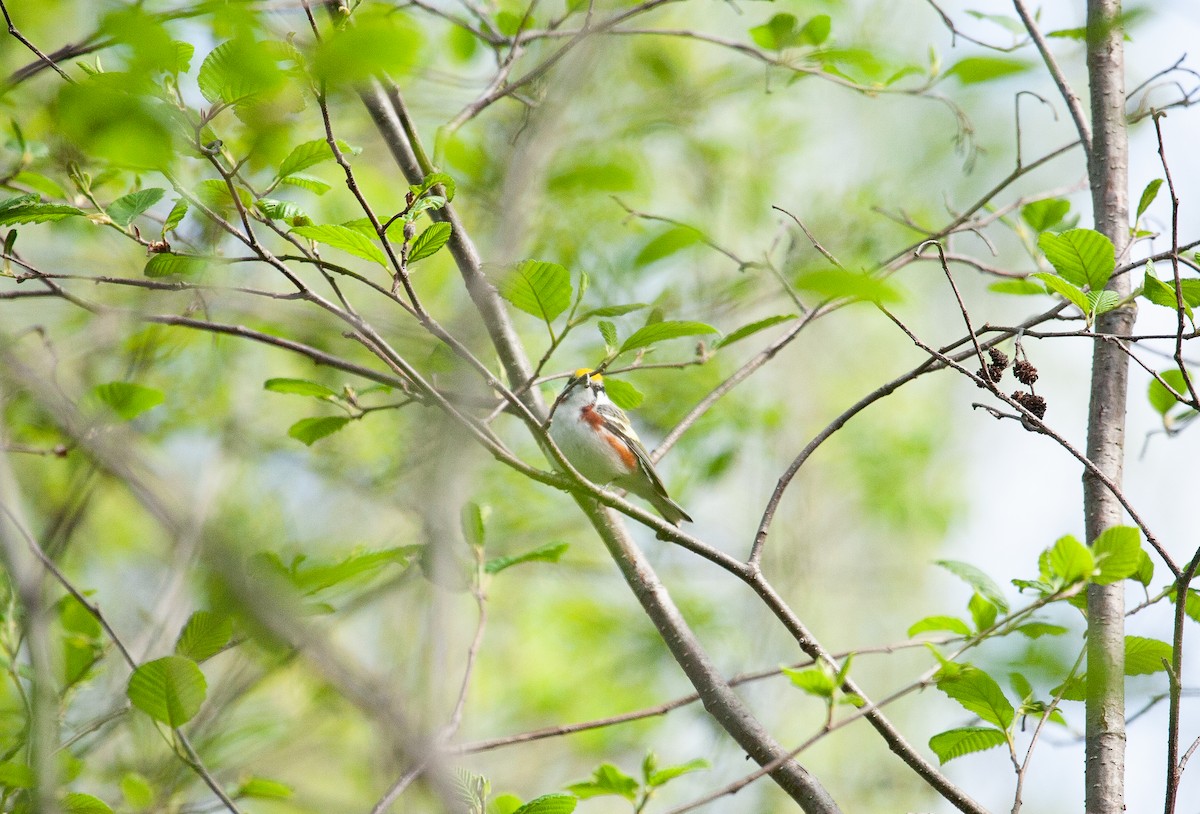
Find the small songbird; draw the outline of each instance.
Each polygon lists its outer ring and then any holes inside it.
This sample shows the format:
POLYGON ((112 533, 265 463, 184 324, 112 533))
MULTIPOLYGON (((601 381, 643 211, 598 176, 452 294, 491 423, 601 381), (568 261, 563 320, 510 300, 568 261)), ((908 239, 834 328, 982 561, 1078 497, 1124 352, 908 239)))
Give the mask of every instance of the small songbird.
POLYGON ((655 470, 650 456, 633 429, 626 414, 606 396, 602 375, 586 367, 575 371, 562 393, 550 427, 550 435, 572 465, 588 479, 600 485, 613 484, 645 499, 670 523, 677 525, 683 520, 692 522, 692 518, 668 496, 665 486, 655 470))

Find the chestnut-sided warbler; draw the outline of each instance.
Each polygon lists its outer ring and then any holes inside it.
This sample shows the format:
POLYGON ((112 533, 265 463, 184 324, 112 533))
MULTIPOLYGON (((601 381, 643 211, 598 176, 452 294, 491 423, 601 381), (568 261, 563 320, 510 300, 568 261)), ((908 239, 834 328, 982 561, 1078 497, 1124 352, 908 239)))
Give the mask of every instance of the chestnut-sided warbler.
POLYGON ((588 479, 600 485, 613 484, 645 499, 670 523, 677 525, 683 520, 692 521, 689 515, 668 496, 665 486, 655 470, 650 456, 633 429, 626 414, 607 397, 601 374, 585 367, 575 371, 559 398, 550 428, 550 435, 572 465, 588 479))

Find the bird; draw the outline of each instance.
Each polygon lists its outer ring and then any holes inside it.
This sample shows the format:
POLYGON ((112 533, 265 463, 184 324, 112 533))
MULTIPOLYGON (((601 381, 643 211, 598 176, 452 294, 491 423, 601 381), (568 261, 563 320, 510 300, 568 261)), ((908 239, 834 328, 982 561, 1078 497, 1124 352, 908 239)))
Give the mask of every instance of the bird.
POLYGON ((610 400, 606 393, 602 374, 587 367, 575 371, 558 398, 549 429, 551 437, 567 459, 582 475, 599 485, 613 484, 648 501, 665 520, 677 526, 683 521, 694 522, 685 510, 670 498, 649 454, 632 427, 626 414, 610 400))

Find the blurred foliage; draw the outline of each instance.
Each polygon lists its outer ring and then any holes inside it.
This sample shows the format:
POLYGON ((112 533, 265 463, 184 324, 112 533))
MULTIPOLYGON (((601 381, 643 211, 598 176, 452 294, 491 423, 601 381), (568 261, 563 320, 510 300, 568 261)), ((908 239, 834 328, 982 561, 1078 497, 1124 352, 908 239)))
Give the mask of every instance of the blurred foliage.
MULTIPOLYGON (((476 659, 454 744, 651 707, 690 689, 570 499, 490 460, 457 425, 410 394, 333 313, 300 301, 269 255, 334 303, 342 296, 416 369, 483 419, 497 404, 478 374, 397 306, 387 234, 434 318, 494 370, 494 354, 454 264, 452 227, 434 219, 453 200, 533 360, 548 356, 545 375, 611 362, 614 399, 630 409, 650 446, 743 364, 829 302, 838 306, 694 424, 660 466, 668 484, 714 545, 744 557, 775 479, 801 448, 845 407, 919 361, 872 305, 885 304, 924 326, 958 325, 946 297, 885 262, 913 242, 913 225, 945 221, 942 196, 968 202, 980 184, 966 173, 982 149, 1002 154, 990 97, 1033 63, 977 54, 941 67, 930 38, 887 4, 825 2, 661 8, 654 25, 693 27, 697 36, 545 36, 505 45, 516 32, 575 30, 585 4, 412 6, 366 0, 333 11, 295 2, 7 2, 20 31, 46 51, 79 42, 60 67, 21 76, 32 55, 5 39, 0 107, 8 136, 0 155, 5 295, 61 286, 80 299, 4 296, 3 437, 20 496, 19 517, 82 595, 50 583, 62 783, 66 810, 97 811, 84 792, 122 812, 212 809, 212 792, 189 766, 191 747, 242 811, 368 811, 401 772, 384 728, 255 613, 243 577, 385 682, 412 722, 436 733, 453 718, 468 657, 476 659), (358 97, 362 83, 384 74, 397 82, 438 172, 413 185, 403 179, 358 97), (156 521, 122 473, 103 469, 86 452, 97 437, 133 451, 189 519, 176 533, 156 521), (239 327, 306 345, 376 372, 362 377, 238 336, 239 327), (511 93, 464 115, 512 59, 511 93), (831 266, 772 204, 794 212, 838 260, 831 266), (100 609, 136 661, 128 665, 80 598, 100 609), (704 41, 733 31, 765 61, 704 41), (47 406, 48 392, 78 411, 74 422, 47 406), (370 214, 347 186, 341 163, 351 167, 370 214), (481 607, 489 617, 478 653, 471 647, 481 607), (240 244, 230 232, 252 228, 262 244, 240 244)), ((965 496, 944 379, 853 421, 808 465, 782 505, 767 560, 782 590, 843 649, 877 636, 902 638, 924 578, 912 564, 930 560, 960 517, 965 496)), ((458 781, 465 811, 541 811, 610 811, 687 801, 746 772, 742 758, 695 703, 664 718, 462 756, 458 781)), ((740 590, 647 533, 644 546, 691 623, 728 674, 797 661, 797 649, 740 590)), ((1004 742, 1071 669, 1070 647, 1045 646, 1026 671, 1038 683, 1010 701, 988 672, 946 662, 936 685, 957 701, 977 690, 991 699, 982 727, 944 731, 930 747, 943 761, 1004 742)), ((928 807, 933 794, 867 731, 824 741, 804 759, 850 809, 928 807), (864 747, 878 779, 860 777, 864 747)), ((1072 278, 1047 246, 1104 250, 1056 198, 997 222, 1003 262, 1037 264, 1044 282, 1092 317, 1107 308, 1085 263, 1072 278)), ((0 780, 3 811, 29 810, 29 666, 14 578, 1 582, 0 780)), ((809 737, 843 701, 831 676, 815 668, 790 688, 780 676, 746 693, 785 743, 809 737)), ((918 630, 978 634, 1005 608, 973 586, 971 620, 928 616, 918 630)), ((1104 572, 1090 561, 1076 572, 1046 565, 1037 588, 1052 597, 1104 572)), ((492 428, 522 458, 543 466, 537 446, 513 417, 499 414, 492 428)), ((737 798, 749 811, 791 810, 779 791, 760 783, 737 798)), ((434 788, 418 785, 393 810, 439 810, 434 788)), ((903 670, 860 657, 854 675, 883 682, 903 670)), ((1163 386, 1151 394, 1164 418, 1177 402, 1163 386)), ((603 2, 592 13, 617 14, 629 4, 603 2)))

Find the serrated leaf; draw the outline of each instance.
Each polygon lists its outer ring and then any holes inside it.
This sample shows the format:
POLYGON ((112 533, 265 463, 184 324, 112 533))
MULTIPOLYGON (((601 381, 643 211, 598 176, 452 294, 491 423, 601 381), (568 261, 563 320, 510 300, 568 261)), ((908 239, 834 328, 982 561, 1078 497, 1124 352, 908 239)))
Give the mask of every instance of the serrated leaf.
POLYGON ((984 671, 971 665, 962 665, 960 669, 949 673, 940 670, 937 679, 937 688, 985 721, 1005 730, 1012 724, 1014 717, 1014 709, 995 680, 984 671))
POLYGON ((219 653, 229 642, 232 637, 233 629, 232 619, 226 615, 205 611, 196 611, 189 617, 176 642, 174 651, 176 655, 182 656, 199 663, 219 653))
MULTIPOLYGON (((1152 379, 1149 384, 1148 398, 1152 407, 1161 415, 1165 416, 1178 402, 1177 397, 1173 394, 1157 379, 1152 379)), ((1184 397, 1188 396, 1188 388, 1183 374, 1177 367, 1159 372, 1159 377, 1177 393, 1184 397)))
POLYGON ((319 440, 335 433, 342 429, 351 420, 347 417, 341 416, 328 416, 301 419, 289 427, 287 434, 309 446, 319 440))
POLYGON ((577 320, 581 322, 594 317, 609 317, 620 316, 650 307, 647 303, 632 303, 627 304, 604 306, 586 311, 577 320))
POLYGON ((176 200, 173 206, 163 224, 162 233, 164 236, 169 232, 177 228, 187 213, 190 205, 186 199, 181 198, 176 200))
POLYGON ((626 410, 638 408, 644 402, 644 394, 633 385, 625 380, 619 379, 605 378, 605 390, 610 399, 619 407, 626 410))
POLYGON ((68 197, 67 191, 55 180, 39 173, 24 170, 17 173, 11 180, 13 184, 26 186, 52 198, 63 199, 68 197))
POLYGON ((1063 199, 1053 198, 1032 202, 1022 207, 1021 212, 1022 219, 1033 229, 1040 233, 1051 229, 1060 224, 1070 209, 1070 201, 1063 199))
POLYGON ((1010 685, 1019 698, 1023 700, 1032 699, 1034 694, 1033 687, 1026 677, 1020 673, 1012 672, 1009 675, 1010 685))
POLYGON ((631 801, 636 798, 638 783, 634 778, 627 775, 614 765, 605 762, 597 768, 589 780, 567 785, 568 790, 581 799, 588 799, 594 797, 611 795, 620 796, 631 801))
POLYGON ((517 555, 497 557, 487 561, 485 565, 485 571, 490 574, 495 574, 513 566, 529 562, 557 562, 568 549, 570 544, 563 542, 555 542, 543 545, 526 552, 517 555))
POLYGON ((789 677, 792 684, 808 694, 827 699, 832 697, 837 688, 833 677, 827 672, 819 667, 814 667, 800 670, 784 667, 781 671, 789 677))
POLYGON ((315 193, 321 195, 329 191, 332 187, 330 184, 318 178, 312 176, 301 174, 294 174, 278 179, 281 184, 299 187, 315 193))
POLYGON ((597 322, 597 327, 605 343, 606 347, 610 349, 617 347, 618 337, 617 330, 615 324, 610 321, 605 320, 601 320, 597 322))
POLYGON ((75 216, 80 216, 86 213, 76 207, 63 204, 41 203, 36 193, 14 197, 0 203, 0 226, 33 223, 52 222, 75 216))
POLYGON ((1002 78, 1026 71, 1032 66, 1030 62, 1013 58, 989 56, 966 57, 953 65, 945 72, 945 76, 954 76, 964 85, 977 84, 1002 78))
POLYGON ((1136 636, 1125 636, 1125 675, 1130 676, 1151 674, 1165 670, 1164 661, 1170 665, 1172 658, 1172 647, 1169 643, 1155 639, 1136 636))
POLYGON ((795 287, 801 290, 811 291, 827 298, 848 299, 884 304, 901 302, 902 298, 900 293, 888 280, 853 271, 838 269, 823 269, 804 273, 797 276, 794 281, 795 287))
POLYGON ((926 617, 913 624, 908 630, 906 636, 913 638, 922 633, 936 631, 947 631, 964 636, 969 636, 971 632, 970 628, 960 619, 956 617, 935 615, 926 617))
POLYGON ((570 306, 572 291, 569 272, 559 264, 533 260, 528 260, 521 263, 502 279, 498 287, 499 293, 516 308, 541 319, 549 324, 570 306))
POLYGON ((306 396, 323 399, 332 398, 337 398, 339 394, 326 386, 311 381, 291 378, 272 378, 264 382, 264 389, 273 392, 306 396))
POLYGON ((387 267, 387 261, 382 251, 371 239, 360 233, 344 226, 332 224, 295 227, 291 232, 367 260, 373 261, 383 267, 387 267))
POLYGON ((129 382, 116 381, 96 386, 93 391, 97 398, 112 409, 122 420, 130 420, 147 411, 163 403, 165 397, 163 391, 129 382))
POLYGON ((409 189, 416 199, 439 184, 443 187, 445 193, 444 197, 446 201, 452 201, 456 192, 456 183, 450 175, 440 172, 427 174, 419 185, 411 185, 409 189))
POLYGON ((1097 567, 1092 552, 1078 540, 1070 535, 1064 535, 1052 546, 1047 560, 1051 575, 1061 578, 1065 584, 1071 584, 1089 578, 1097 567))
MULTIPOLYGON (((234 200, 230 191, 230 186, 224 179, 204 179, 196 184, 194 189, 196 197, 209 208, 218 209, 228 209, 234 207, 234 200)), ((243 208, 250 208, 253 204, 253 198, 247 190, 238 186, 233 187, 243 208)))
POLYGON ((1027 278, 996 281, 988 286, 988 290, 998 293, 1016 295, 1034 295, 1046 293, 1045 286, 1027 278))
POLYGON ((672 226, 647 242, 635 257, 633 262, 635 266, 641 268, 703 241, 703 235, 698 230, 685 226, 672 226))
POLYGON ((718 333, 717 329, 704 323, 689 321, 663 321, 647 325, 631 334, 621 345, 619 352, 623 353, 650 346, 659 342, 679 337, 703 335, 718 333))
POLYGON ((1047 273, 1036 273, 1030 276, 1036 279, 1040 280, 1044 283, 1048 293, 1057 294, 1063 297, 1076 306, 1084 314, 1090 313, 1090 302, 1083 290, 1070 282, 1056 275, 1047 273))
POLYGON ((299 206, 292 202, 273 199, 257 199, 255 203, 255 208, 270 220, 283 220, 291 226, 305 226, 312 225, 313 221, 299 206))
POLYGON ((976 752, 982 751, 1007 743, 1006 733, 993 727, 965 727, 948 730, 933 736, 928 744, 943 765, 952 759, 976 752))
POLYGON ((209 103, 239 104, 251 101, 254 97, 277 88, 284 80, 284 75, 279 69, 271 49, 264 47, 268 44, 240 38, 224 42, 216 46, 207 56, 201 65, 197 78, 200 91, 209 103))
MULTIPOLYGON (((277 174, 281 179, 286 178, 318 164, 336 158, 325 139, 315 139, 297 145, 282 162, 279 167, 277 174)), ((344 141, 336 140, 338 147, 343 154, 356 155, 361 152, 361 148, 352 147, 344 141)))
POLYGON ((243 782, 238 788, 236 797, 243 797, 261 799, 286 800, 293 796, 293 789, 282 782, 260 777, 251 777, 243 782))
POLYGON ((647 785, 651 787, 658 787, 680 776, 697 771, 708 769, 710 765, 707 760, 697 758, 682 764, 662 768, 650 772, 647 778, 647 785))
POLYGON ((1003 612, 1008 612, 1008 604, 996 583, 977 567, 964 562, 953 560, 936 560, 935 565, 941 567, 965 582, 1003 612))
POLYGON ((1117 292, 1104 289, 1105 290, 1090 291, 1086 294, 1089 305, 1089 311, 1092 315, 1097 316, 1113 310, 1120 304, 1120 296, 1117 292))
POLYGON ((115 200, 107 207, 106 211, 109 217, 114 223, 123 228, 128 227, 135 218, 143 213, 160 200, 165 195, 165 190, 161 188, 146 188, 123 196, 115 200))
POLYGON ((1098 570, 1092 581, 1104 585, 1134 576, 1139 568, 1142 553, 1139 529, 1128 526, 1112 526, 1102 532, 1092 544, 1092 551, 1096 559, 1098 570))
POLYGON ((1147 588, 1153 578, 1155 568, 1153 560, 1143 548, 1140 555, 1138 568, 1134 575, 1134 579, 1140 583, 1147 588))
POLYGON ((714 349, 719 349, 766 329, 782 323, 790 321, 796 318, 797 314, 787 314, 768 317, 738 328, 715 343, 714 349))
POLYGON ((1154 179, 1147 184, 1140 197, 1136 212, 1135 221, 1141 217, 1153 202, 1157 195, 1163 182, 1163 179, 1154 179))
POLYGON ((431 225, 415 238, 411 246, 408 261, 411 264, 435 254, 439 250, 448 242, 452 233, 452 227, 449 223, 438 222, 431 225))
POLYGON ((516 809, 512 814, 569 814, 575 810, 579 799, 572 794, 552 793, 537 797, 516 809))
POLYGON ((977 631, 983 631, 993 626, 998 614, 998 609, 996 605, 978 592, 974 592, 967 606, 977 631))
POLYGON ((77 792, 68 792, 64 797, 61 803, 62 814, 113 814, 113 809, 103 801, 91 795, 77 792))
POLYGON ((207 264, 204 258, 166 253, 157 253, 152 255, 145 265, 143 272, 147 278, 159 278, 171 276, 185 277, 194 275, 201 271, 207 264))
POLYGON ((195 662, 182 656, 172 655, 141 664, 132 674, 127 685, 126 694, 132 704, 156 720, 173 728, 181 726, 194 717, 205 699, 207 686, 204 676, 195 662))
POLYGON ((1093 291, 1104 289, 1115 268, 1115 251, 1111 240, 1099 232, 1089 229, 1070 229, 1059 234, 1043 233, 1038 240, 1038 245, 1061 277, 1078 288, 1089 287, 1093 291))

